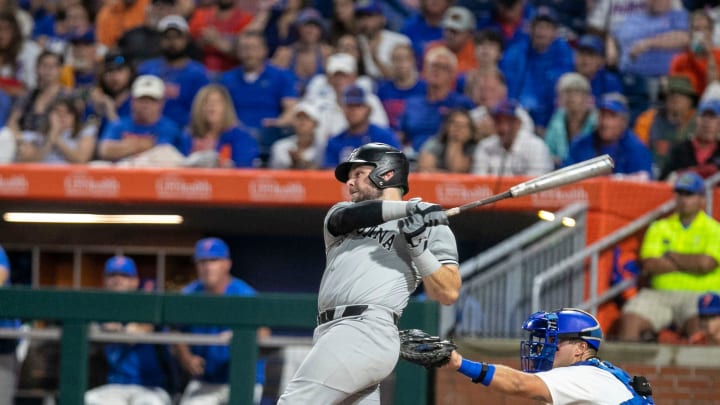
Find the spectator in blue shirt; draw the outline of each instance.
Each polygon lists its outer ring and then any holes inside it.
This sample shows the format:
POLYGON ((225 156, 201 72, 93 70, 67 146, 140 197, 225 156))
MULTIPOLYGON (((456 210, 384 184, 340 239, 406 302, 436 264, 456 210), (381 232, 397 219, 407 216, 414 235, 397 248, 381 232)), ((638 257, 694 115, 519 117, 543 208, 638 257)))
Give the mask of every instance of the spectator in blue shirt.
POLYGON ((330 138, 327 143, 323 164, 324 168, 335 168, 340 162, 344 162, 353 150, 368 143, 375 142, 385 143, 397 148, 401 147, 397 137, 393 132, 370 123, 369 119, 370 113, 366 91, 361 86, 353 85, 346 89, 342 97, 342 105, 348 124, 348 129, 337 135, 330 138))
POLYGON ((393 50, 391 56, 391 75, 389 80, 379 82, 377 94, 387 114, 389 122, 391 128, 396 131, 400 130, 400 120, 405 110, 405 105, 406 99, 412 96, 419 96, 424 94, 426 90, 426 83, 420 80, 419 73, 415 64, 415 59, 412 46, 408 44, 399 44, 393 50))
POLYGON ((138 69, 139 74, 150 74, 160 77, 165 83, 165 103, 163 114, 182 128, 188 123, 192 102, 199 89, 209 83, 208 75, 205 67, 201 63, 191 60, 187 51, 190 39, 188 25, 184 18, 178 15, 170 15, 161 19, 158 24, 158 30, 161 34, 160 46, 164 57, 149 60, 141 64, 138 69))
POLYGON ((633 175, 640 179, 652 179, 652 156, 647 147, 628 129, 629 119, 629 110, 625 97, 616 93, 612 93, 605 96, 600 106, 600 111, 597 129, 576 138, 572 141, 568 155, 562 166, 567 166, 605 154, 609 154, 615 162, 614 174, 633 175))
POLYGON ((105 56, 97 77, 97 85, 87 93, 80 91, 87 104, 85 117, 96 117, 100 122, 99 130, 101 134, 109 123, 119 120, 119 117, 130 115, 131 86, 135 78, 135 72, 133 67, 123 54, 116 51, 110 51, 105 56))
POLYGON ((241 34, 238 41, 238 57, 242 62, 241 66, 225 73, 219 78, 219 83, 225 86, 231 95, 235 109, 241 122, 247 127, 256 132, 260 131, 265 127, 291 125, 293 109, 298 97, 295 86, 295 81, 291 72, 270 65, 267 61, 267 49, 264 38, 261 33, 251 31, 241 34))
MULTIPOLYGON (((157 405, 168 405, 172 403, 168 394, 163 388, 170 381, 164 370, 168 368, 171 360, 167 347, 148 344, 107 343, 103 348, 108 366, 107 384, 89 390, 85 396, 85 405, 123 404, 128 405, 140 404, 157 405)), ((114 256, 105 263, 104 280, 105 289, 115 292, 130 292, 138 290, 139 280, 136 265, 131 258, 123 256, 114 256)), ((153 325, 147 324, 110 322, 100 325, 100 329, 107 332, 146 333, 153 331, 153 325)))
POLYGON ((589 80, 592 94, 597 106, 601 103, 603 95, 609 93, 623 93, 623 87, 620 77, 616 73, 606 69, 605 47, 603 39, 598 36, 590 34, 585 34, 578 41, 575 53, 575 70, 589 80))
POLYGON ((455 91, 456 85, 457 60, 454 54, 448 49, 442 46, 438 46, 429 50, 424 57, 423 76, 427 84, 426 92, 422 95, 409 97, 406 101, 405 112, 401 119, 400 126, 406 144, 411 145, 414 152, 419 152, 426 140, 438 133, 443 120, 452 109, 461 108, 471 110, 474 106, 471 100, 455 91))
POLYGON ((116 161, 133 156, 151 149, 158 145, 168 144, 180 149, 181 145, 181 137, 180 130, 174 122, 162 115, 165 88, 163 82, 159 77, 151 75, 144 75, 138 77, 133 83, 132 88, 131 115, 123 117, 107 126, 102 134, 99 146, 99 155, 102 160, 116 161))
POLYGON ((524 108, 528 110, 536 126, 536 133, 542 136, 552 114, 554 106, 555 94, 554 87, 557 80, 562 74, 573 70, 573 60, 572 51, 566 40, 557 37, 557 16, 549 9, 541 9, 532 21, 530 40, 518 43, 507 49, 500 65, 507 80, 508 90, 508 97, 518 100, 524 108))
MULTIPOLYGON (((17 378, 16 367, 17 362, 15 352, 17 341, 16 339, 0 339, 0 404, 12 404, 15 392, 17 378)), ((0 245, 0 288, 10 285, 10 264, 5 250, 0 245)), ((0 328, 11 328, 19 326, 19 321, 0 319, 0 328)))
POLYGON ((254 167, 259 156, 259 149, 257 141, 246 131, 241 128, 229 94, 223 86, 216 84, 210 84, 200 89, 192 105, 192 112, 188 130, 183 135, 182 153, 190 156, 190 159, 211 153, 214 158, 211 166, 228 167, 254 167))
MULTIPOLYGON (((524 42, 528 40, 528 27, 535 10, 528 0, 496 0, 493 12, 489 14, 483 13, 479 15, 476 11, 478 17, 478 29, 484 29, 488 28, 497 32, 502 36, 506 50, 518 43, 524 42)), ((478 3, 478 0, 463 0, 459 4, 478 3)))
POLYGON ((407 18, 401 30, 411 41, 417 65, 420 66, 422 56, 428 44, 441 39, 443 35, 443 30, 441 22, 445 12, 453 2, 449 0, 421 0, 419 12, 414 13, 407 18))
MULTIPOLYGON (((192 378, 186 388, 181 400, 180 405, 200 404, 219 405, 228 403, 230 390, 229 383, 230 346, 190 346, 183 344, 177 344, 175 352, 181 366, 192 378)), ((223 240, 216 238, 203 238, 196 243, 194 257, 198 278, 183 289, 182 294, 254 296, 256 291, 245 282, 231 275, 232 263, 229 248, 223 240)), ((226 327, 218 326, 191 326, 184 331, 192 333, 222 335, 230 338, 232 331, 226 327)), ((269 331, 262 327, 258 332, 259 337, 268 335, 269 331)), ((256 389, 255 403, 259 402, 261 390, 256 389)), ((257 383, 262 384, 262 376, 258 375, 257 383)), ((260 362, 257 369, 262 370, 260 362)))

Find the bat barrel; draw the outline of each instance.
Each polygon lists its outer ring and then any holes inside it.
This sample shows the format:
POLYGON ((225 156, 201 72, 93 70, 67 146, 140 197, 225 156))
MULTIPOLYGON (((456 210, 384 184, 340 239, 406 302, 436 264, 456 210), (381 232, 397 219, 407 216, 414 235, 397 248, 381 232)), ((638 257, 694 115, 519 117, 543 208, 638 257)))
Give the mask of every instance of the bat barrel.
POLYGON ((608 155, 602 155, 602 156, 578 163, 511 187, 510 192, 513 197, 522 196, 553 188, 590 178, 611 173, 614 166, 612 158, 608 155))

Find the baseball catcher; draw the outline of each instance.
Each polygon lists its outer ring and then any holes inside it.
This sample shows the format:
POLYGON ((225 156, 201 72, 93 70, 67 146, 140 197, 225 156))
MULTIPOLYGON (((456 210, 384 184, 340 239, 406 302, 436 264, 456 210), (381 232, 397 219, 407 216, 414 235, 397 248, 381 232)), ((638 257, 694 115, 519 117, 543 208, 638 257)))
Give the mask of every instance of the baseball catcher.
POLYGON ((428 369, 441 367, 448 363, 452 353, 457 347, 452 341, 440 339, 438 336, 433 336, 419 329, 400 330, 400 356, 403 360, 420 365, 428 369))

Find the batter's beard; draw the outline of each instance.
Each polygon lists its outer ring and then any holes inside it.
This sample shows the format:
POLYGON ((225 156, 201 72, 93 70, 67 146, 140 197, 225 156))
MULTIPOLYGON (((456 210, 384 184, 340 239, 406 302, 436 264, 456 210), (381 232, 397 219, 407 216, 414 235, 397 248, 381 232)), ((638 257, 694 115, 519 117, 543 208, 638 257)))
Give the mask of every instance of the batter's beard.
POLYGON ((381 198, 383 193, 381 189, 373 188, 368 191, 358 190, 358 194, 354 195, 354 197, 351 193, 351 198, 354 203, 363 202, 361 201, 377 200, 381 198))

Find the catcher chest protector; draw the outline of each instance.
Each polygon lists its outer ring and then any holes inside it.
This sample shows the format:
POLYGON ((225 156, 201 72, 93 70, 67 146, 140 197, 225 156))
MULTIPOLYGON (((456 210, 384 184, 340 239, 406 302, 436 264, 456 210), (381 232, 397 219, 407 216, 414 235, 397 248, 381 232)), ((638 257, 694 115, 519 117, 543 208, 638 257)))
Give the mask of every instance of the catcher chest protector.
POLYGON ((409 190, 408 182, 409 168, 409 164, 405 155, 399 150, 383 143, 370 143, 357 148, 353 151, 345 162, 339 164, 335 170, 335 175, 336 179, 343 183, 347 182, 352 165, 358 163, 371 165, 375 167, 370 173, 369 178, 375 186, 381 189, 395 187, 402 187, 404 196, 409 190), (386 181, 381 177, 391 171, 395 171, 393 177, 386 181))
POLYGON ((633 395, 633 397, 619 405, 653 405, 655 404, 651 396, 652 392, 651 388, 645 377, 639 376, 632 377, 623 370, 606 361, 601 361, 595 358, 585 361, 576 363, 572 365, 590 365, 595 366, 610 373, 624 384, 633 395))

